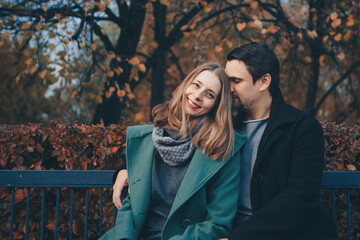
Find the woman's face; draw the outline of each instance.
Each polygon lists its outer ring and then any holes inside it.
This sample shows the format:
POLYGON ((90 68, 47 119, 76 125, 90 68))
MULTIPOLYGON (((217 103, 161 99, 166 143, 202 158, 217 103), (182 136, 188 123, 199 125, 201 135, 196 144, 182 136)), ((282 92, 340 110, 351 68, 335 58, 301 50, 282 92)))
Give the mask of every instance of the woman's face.
POLYGON ((193 82, 189 85, 185 91, 186 99, 185 112, 191 116, 200 116, 205 115, 211 111, 215 104, 220 94, 221 88, 221 83, 218 77, 211 71, 206 70, 201 72, 198 76, 194 78, 193 82))

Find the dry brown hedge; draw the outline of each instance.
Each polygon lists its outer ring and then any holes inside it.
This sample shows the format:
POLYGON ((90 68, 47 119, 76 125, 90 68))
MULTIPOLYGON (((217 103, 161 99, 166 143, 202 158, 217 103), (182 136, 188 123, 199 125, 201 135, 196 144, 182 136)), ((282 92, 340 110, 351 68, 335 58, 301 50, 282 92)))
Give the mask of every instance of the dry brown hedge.
MULTIPOLYGON (((0 169, 56 169, 73 170, 77 169, 90 170, 116 169, 123 163, 126 132, 126 127, 133 124, 125 120, 122 124, 106 126, 100 125, 88 125, 71 122, 61 124, 54 121, 45 121, 40 123, 31 123, 20 125, 0 125, 0 169)), ((351 126, 344 124, 337 124, 329 122, 323 122, 325 145, 325 170, 338 171, 360 171, 360 123, 351 126)), ((14 227, 14 239, 23 239, 25 229, 24 222, 26 189, 16 189, 15 199, 16 205, 15 210, 17 216, 14 227)), ((35 189, 30 189, 32 206, 30 214, 30 239, 38 239, 40 217, 40 193, 35 189)), ((99 214, 99 190, 91 190, 90 195, 89 232, 89 239, 98 239, 97 233, 99 214)), ((9 233, 9 207, 11 196, 8 189, 0 189, 0 209, 2 213, 0 217, 0 222, 8 224, 0 224, 0 238, 7 238, 9 233)), ((78 214, 74 219, 74 239, 83 239, 84 191, 76 191, 75 196, 75 209, 78 214)), ((68 232, 68 226, 63 222, 69 222, 69 190, 61 189, 61 206, 59 235, 60 239, 66 239, 68 232)), ((46 194, 47 203, 45 236, 52 239, 54 234, 55 192, 49 189, 46 194)), ((113 221, 113 207, 111 201, 111 190, 105 190, 104 219, 103 232, 110 228, 113 221)), ((354 213, 352 231, 355 237, 359 234, 359 226, 355 223, 360 222, 359 209, 354 201, 353 207, 354 213)), ((338 225, 338 232, 343 236, 346 228, 342 227, 346 214, 340 209, 336 212, 339 216, 338 225)), ((355 200, 359 198, 359 193, 354 193, 355 200)), ((337 203, 342 204, 341 199, 337 203)))

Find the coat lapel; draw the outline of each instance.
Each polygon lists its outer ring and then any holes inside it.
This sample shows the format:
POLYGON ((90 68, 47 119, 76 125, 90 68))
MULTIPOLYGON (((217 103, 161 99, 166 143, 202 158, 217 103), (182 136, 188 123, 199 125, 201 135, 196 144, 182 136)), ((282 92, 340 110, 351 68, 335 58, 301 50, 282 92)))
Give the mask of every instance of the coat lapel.
POLYGON ((267 152, 281 135, 282 131, 280 128, 282 126, 295 121, 296 119, 289 111, 284 101, 283 96, 279 88, 275 93, 272 101, 269 120, 259 144, 256 161, 255 163, 253 172, 256 170, 266 155, 267 152))
MULTIPOLYGON (((243 134, 242 137, 238 138, 234 145, 234 152, 228 159, 224 160, 213 160, 207 157, 203 152, 202 148, 196 150, 186 173, 176 195, 168 217, 168 221, 170 219, 174 212, 178 209, 194 194, 209 181, 210 177, 211 179, 233 155, 235 152, 239 151, 245 141, 245 137, 243 134)), ((240 165, 240 159, 238 159, 239 163, 240 165)))

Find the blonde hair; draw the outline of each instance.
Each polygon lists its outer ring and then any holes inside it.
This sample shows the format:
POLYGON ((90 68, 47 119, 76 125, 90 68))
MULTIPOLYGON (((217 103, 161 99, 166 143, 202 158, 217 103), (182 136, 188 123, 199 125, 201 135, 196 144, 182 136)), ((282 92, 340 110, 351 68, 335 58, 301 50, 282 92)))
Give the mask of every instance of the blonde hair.
POLYGON ((154 126, 158 127, 162 127, 166 126, 179 131, 180 135, 184 137, 189 134, 196 148, 202 147, 206 155, 214 160, 219 159, 225 159, 232 153, 234 142, 234 133, 231 115, 231 109, 232 101, 229 81, 223 68, 217 63, 213 62, 209 62, 201 65, 194 69, 177 88, 171 100, 167 103, 158 105, 153 108, 152 113, 154 120, 154 126), (196 77, 203 71, 210 71, 216 75, 220 81, 221 85, 221 91, 218 97, 215 105, 210 112, 203 116, 195 118, 191 118, 186 113, 184 107, 186 103, 186 98, 185 91, 193 82, 196 77), (191 136, 192 130, 203 118, 204 120, 198 132, 193 136, 191 136))

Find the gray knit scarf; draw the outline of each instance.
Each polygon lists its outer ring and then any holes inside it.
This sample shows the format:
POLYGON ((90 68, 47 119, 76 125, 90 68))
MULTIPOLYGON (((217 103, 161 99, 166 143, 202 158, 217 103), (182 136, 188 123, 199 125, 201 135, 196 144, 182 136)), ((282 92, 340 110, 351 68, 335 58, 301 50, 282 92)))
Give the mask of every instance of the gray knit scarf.
POLYGON ((190 138, 191 137, 182 138, 177 131, 164 128, 154 127, 152 134, 152 138, 155 147, 159 153, 164 162, 171 166, 179 166, 183 164, 191 157, 195 150, 195 148, 190 138), (168 136, 164 135, 165 130, 168 136))
MULTIPOLYGON (((154 127, 152 134, 152 138, 155 147, 159 153, 164 162, 171 166, 179 166, 185 163, 193 154, 196 149, 189 136, 182 138, 178 132, 178 131, 165 128, 154 127), (163 134, 166 132, 168 134, 163 134)), ((197 133, 204 122, 205 118, 204 118, 193 128, 192 132, 193 137, 197 133)))

